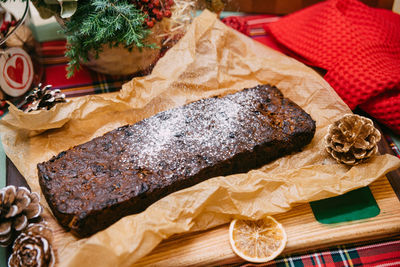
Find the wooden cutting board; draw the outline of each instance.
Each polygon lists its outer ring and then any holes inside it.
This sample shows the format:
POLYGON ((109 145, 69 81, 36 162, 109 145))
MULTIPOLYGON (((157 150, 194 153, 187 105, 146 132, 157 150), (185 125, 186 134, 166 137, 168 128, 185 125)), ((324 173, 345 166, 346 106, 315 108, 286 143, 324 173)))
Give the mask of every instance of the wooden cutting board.
MULTIPOLYGON (((316 221, 309 204, 305 204, 297 207, 288 212, 274 216, 278 221, 282 223, 286 230, 288 235, 288 243, 283 253, 304 252, 313 249, 330 247, 334 245, 358 242, 369 240, 376 240, 395 235, 400 233, 400 203, 395 193, 385 177, 373 183, 370 188, 381 210, 380 214, 374 218, 337 224, 322 224, 316 221)), ((239 263, 243 261, 233 253, 229 243, 228 229, 230 225, 224 225, 204 232, 175 236, 163 242, 151 253, 147 256, 141 259, 135 266, 149 265, 154 266, 207 266, 239 263)))
MULTIPOLYGON (((369 185, 381 211, 379 215, 368 219, 336 224, 322 224, 316 221, 309 204, 300 205, 288 212, 273 216, 284 225, 288 235, 288 242, 283 254, 308 251, 319 248, 326 248, 334 245, 376 240, 400 234, 400 204, 398 196, 400 197, 400 170, 397 170, 369 185)), ((164 241, 148 255, 137 262, 136 266, 150 265, 155 266, 208 266, 240 263, 244 261, 234 254, 229 244, 228 225, 224 225, 205 231, 174 236, 164 241)), ((21 186, 26 184, 24 180, 10 160, 7 159, 7 183, 21 186)), ((382 139, 379 145, 380 153, 393 153, 386 141, 382 139)))

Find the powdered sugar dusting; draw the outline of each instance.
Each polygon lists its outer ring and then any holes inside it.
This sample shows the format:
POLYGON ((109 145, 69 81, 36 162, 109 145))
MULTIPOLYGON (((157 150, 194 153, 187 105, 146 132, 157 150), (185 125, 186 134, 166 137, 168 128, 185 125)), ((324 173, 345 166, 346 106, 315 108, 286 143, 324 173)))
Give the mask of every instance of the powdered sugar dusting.
MULTIPOLYGON (((246 129, 250 127, 256 128, 260 121, 256 119, 248 121, 248 117, 256 117, 255 109, 260 97, 257 90, 250 90, 245 93, 241 92, 234 95, 229 95, 225 97, 204 99, 184 106, 163 112, 142 121, 126 129, 129 133, 129 138, 124 139, 125 152, 120 159, 120 163, 125 167, 134 166, 154 172, 159 172, 165 169, 171 170, 178 169, 187 164, 187 160, 200 158, 204 161, 219 161, 230 157, 236 153, 236 144, 247 142, 250 146, 253 140, 248 140, 249 134, 240 130, 244 127, 240 122, 245 121, 254 125, 246 125, 246 129), (218 153, 224 147, 225 154, 218 153)), ((197 170, 190 168, 183 171, 189 174, 197 170)), ((166 178, 174 174, 170 173, 166 178)))

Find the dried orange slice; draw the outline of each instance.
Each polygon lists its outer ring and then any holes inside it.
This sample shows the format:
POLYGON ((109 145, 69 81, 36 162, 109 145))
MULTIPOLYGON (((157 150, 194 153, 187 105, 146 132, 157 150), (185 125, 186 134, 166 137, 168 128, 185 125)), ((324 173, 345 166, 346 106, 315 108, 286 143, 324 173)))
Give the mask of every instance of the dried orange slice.
POLYGON ((287 236, 283 226, 270 216, 268 216, 262 219, 254 221, 248 220, 238 220, 236 219, 231 222, 229 231, 230 237, 230 243, 234 252, 246 261, 258 263, 270 261, 276 257, 282 252, 286 245, 287 240, 287 236))

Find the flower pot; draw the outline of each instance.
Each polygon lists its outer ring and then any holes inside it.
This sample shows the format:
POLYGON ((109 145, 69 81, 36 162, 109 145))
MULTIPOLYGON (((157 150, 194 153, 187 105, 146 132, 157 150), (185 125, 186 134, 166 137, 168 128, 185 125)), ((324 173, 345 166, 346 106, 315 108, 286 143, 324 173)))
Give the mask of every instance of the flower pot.
POLYGON ((150 43, 155 43, 159 48, 151 49, 153 48, 144 48, 140 50, 138 48, 134 48, 130 51, 121 45, 116 47, 109 47, 108 45, 104 45, 101 51, 96 58, 95 53, 89 53, 89 61, 81 63, 84 65, 95 71, 106 74, 115 75, 129 75, 146 69, 158 59, 160 53, 161 41, 154 37, 147 40, 150 43))

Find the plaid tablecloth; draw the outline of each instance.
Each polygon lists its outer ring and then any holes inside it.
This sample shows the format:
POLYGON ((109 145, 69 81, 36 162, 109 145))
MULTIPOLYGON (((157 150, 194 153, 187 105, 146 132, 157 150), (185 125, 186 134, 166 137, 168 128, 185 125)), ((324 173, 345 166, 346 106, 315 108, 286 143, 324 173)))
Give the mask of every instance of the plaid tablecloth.
POLYGON ((281 267, 316 266, 334 267, 349 266, 378 266, 383 267, 396 266, 400 266, 400 240, 394 240, 381 243, 355 247, 343 246, 339 246, 330 250, 322 251, 315 251, 315 252, 303 255, 294 255, 280 258, 268 263, 255 265, 253 264, 249 264, 241 265, 246 267, 255 266, 281 267))
POLYGON ((53 88, 60 88, 66 95, 66 97, 73 97, 90 94, 98 94, 112 92, 119 90, 123 84, 132 77, 126 76, 114 76, 106 75, 92 71, 84 67, 71 78, 67 80, 65 71, 67 60, 64 56, 65 46, 65 40, 61 40, 57 41, 53 41, 42 43, 38 52, 40 55, 40 60, 44 68, 43 84, 49 84, 53 86, 53 88))
MULTIPOLYGON (((300 255, 287 255, 274 261, 260 266, 368 266, 400 266, 400 235, 388 241, 354 247, 353 245, 346 245, 334 247, 327 250, 312 251, 308 254, 300 255)), ((40 60, 43 66, 43 84, 51 84, 55 88, 60 88, 67 97, 73 97, 90 94, 97 94, 117 91, 121 88, 122 84, 132 78, 127 76, 113 76, 97 73, 90 70, 85 67, 72 78, 68 80, 65 76, 65 69, 67 62, 63 55, 65 48, 65 40, 42 43, 39 50, 40 56, 40 60)), ((246 18, 246 28, 242 30, 252 38, 283 52, 290 53, 274 45, 269 38, 262 26, 263 24, 280 19, 274 16, 252 16, 246 18)), ((388 134, 384 135, 395 153, 400 157, 400 151, 394 140, 399 137, 388 134)), ((250 263, 242 266, 254 266, 250 263)), ((15 103, 17 106, 20 100, 16 100, 15 103)))

